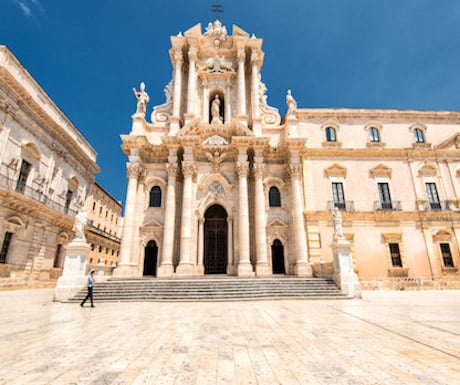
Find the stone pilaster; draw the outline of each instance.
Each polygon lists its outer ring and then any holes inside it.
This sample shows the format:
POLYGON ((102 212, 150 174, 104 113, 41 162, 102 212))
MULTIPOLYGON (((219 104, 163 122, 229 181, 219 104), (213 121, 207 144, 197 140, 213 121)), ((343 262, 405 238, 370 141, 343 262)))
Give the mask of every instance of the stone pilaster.
POLYGON ((195 104, 197 91, 196 88, 196 83, 197 79, 196 70, 197 50, 195 46, 191 45, 188 52, 189 62, 188 79, 187 102, 187 111, 189 115, 194 115, 196 111, 195 110, 195 104))
POLYGON ((194 263, 191 259, 192 237, 192 209, 193 187, 192 177, 196 172, 195 164, 191 161, 184 161, 182 164, 182 171, 184 178, 182 208, 181 235, 180 246, 180 261, 176 271, 177 275, 184 276, 188 276, 193 274, 194 263))
POLYGON ((135 266, 131 262, 131 255, 133 247, 133 240, 135 228, 136 216, 136 207, 138 179, 144 168, 138 163, 128 163, 127 168, 128 184, 124 218, 122 238, 120 250, 120 260, 119 264, 113 273, 114 277, 124 277, 133 276, 135 273, 135 266))
POLYGON ((245 76, 245 54, 244 47, 240 47, 238 50, 238 75, 237 73, 238 81, 238 113, 243 116, 247 114, 246 107, 246 92, 245 81, 246 83, 245 76))
POLYGON ((182 74, 183 56, 182 49, 176 49, 174 53, 175 65, 174 73, 173 108, 173 115, 170 119, 170 135, 175 135, 179 131, 180 125, 181 96, 182 86, 182 74))
POLYGON ((173 161, 166 165, 168 176, 168 183, 166 191, 165 210, 165 217, 161 260, 157 275, 159 277, 172 277, 174 270, 173 261, 174 239, 175 218, 176 204, 176 198, 175 194, 176 188, 177 165, 175 155, 173 161))
MULTIPOLYGON (((270 272, 267 257, 266 232, 265 198, 265 195, 263 185, 263 174, 265 165, 261 163, 255 163, 253 168, 255 179, 255 228, 256 250, 256 276, 265 276, 270 275, 270 272)), ((255 161, 261 162, 261 157, 257 156, 255 161)))
POLYGON ((312 269, 308 261, 308 253, 304 220, 303 215, 303 200, 300 183, 301 175, 301 165, 291 163, 288 170, 291 181, 292 199, 293 210, 292 214, 295 244, 295 254, 296 258, 295 273, 298 276, 312 276, 312 269))
POLYGON ((204 267, 203 263, 204 255, 204 226, 205 218, 201 217, 200 217, 198 221, 198 248, 197 269, 197 274, 201 274, 200 275, 204 274, 204 267))
POLYGON ((256 50, 253 50, 251 54, 251 92, 252 110, 252 114, 253 118, 259 118, 260 114, 259 90, 259 74, 258 65, 259 55, 256 50))
POLYGON ((239 219, 239 227, 238 231, 239 241, 239 247, 238 276, 253 276, 253 269, 250 261, 249 226, 248 194, 247 178, 249 169, 249 162, 245 161, 239 161, 236 166, 236 170, 239 182, 239 205, 238 209, 239 219))

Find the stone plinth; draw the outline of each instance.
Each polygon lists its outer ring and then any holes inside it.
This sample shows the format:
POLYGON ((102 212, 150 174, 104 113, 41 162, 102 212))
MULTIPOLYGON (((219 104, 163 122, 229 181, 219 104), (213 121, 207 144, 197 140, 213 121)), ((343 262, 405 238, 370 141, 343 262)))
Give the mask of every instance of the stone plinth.
POLYGON ((272 275, 272 271, 268 263, 264 262, 262 263, 256 263, 255 272, 256 272, 256 276, 261 277, 271 276, 272 275))
POLYGON ((297 262, 295 265, 294 270, 294 274, 299 277, 311 277, 313 276, 312 269, 311 265, 307 262, 297 262))
POLYGON ((119 263, 117 267, 114 269, 113 273, 113 277, 122 278, 124 278, 133 277, 137 275, 137 265, 131 263, 127 263, 123 264, 124 263, 119 263))
POLYGON ((172 278, 174 273, 174 267, 172 264, 168 263, 162 263, 158 268, 157 273, 157 277, 160 278, 172 278))
POLYGON ((352 297, 358 298, 362 298, 360 282, 357 275, 353 269, 351 246, 350 242, 343 238, 335 238, 331 246, 334 258, 334 268, 333 279, 338 286, 342 291, 344 293, 352 297))
POLYGON ((58 279, 54 294, 54 301, 65 301, 72 297, 85 286, 86 280, 86 271, 87 257, 91 246, 83 239, 75 239, 65 247, 66 253, 62 276, 58 279))

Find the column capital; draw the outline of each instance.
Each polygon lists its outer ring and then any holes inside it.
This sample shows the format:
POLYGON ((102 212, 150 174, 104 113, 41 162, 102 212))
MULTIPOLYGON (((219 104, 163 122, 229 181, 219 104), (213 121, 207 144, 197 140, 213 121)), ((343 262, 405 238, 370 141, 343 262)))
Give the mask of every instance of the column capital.
POLYGON ((301 176, 302 168, 301 164, 290 164, 288 167, 287 171, 291 179, 299 178, 301 176))
POLYGON ((177 173, 178 167, 178 165, 174 163, 169 163, 167 164, 166 165, 166 170, 168 175, 168 179, 171 178, 175 178, 177 173))
POLYGON ((257 50, 253 49, 251 52, 251 64, 253 65, 257 65, 258 63, 259 58, 259 54, 258 54, 257 50))
POLYGON ((183 61, 183 53, 181 48, 177 48, 174 52, 174 57, 176 64, 181 65, 182 65, 183 61))
POLYGON ((184 177, 191 176, 195 175, 196 171, 196 167, 194 163, 195 162, 189 161, 184 161, 186 162, 182 162, 182 175, 183 173, 184 177))
POLYGON ((240 47, 238 48, 237 57, 239 62, 244 62, 246 56, 245 52, 244 47, 240 47))
POLYGON ((263 178, 264 174, 265 164, 261 163, 257 163, 253 165, 253 173, 256 177, 257 178, 263 178))
POLYGON ((236 172, 238 176, 238 177, 243 178, 241 177, 246 177, 248 176, 249 168, 249 162, 245 161, 244 162, 240 161, 241 162, 237 162, 236 167, 236 172))
POLYGON ((127 175, 129 179, 134 178, 139 178, 144 170, 144 168, 138 163, 129 163, 127 166, 127 175))
POLYGON ((195 45, 192 44, 189 49, 188 54, 189 60, 192 61, 196 61, 197 59, 197 50, 195 46, 195 45))

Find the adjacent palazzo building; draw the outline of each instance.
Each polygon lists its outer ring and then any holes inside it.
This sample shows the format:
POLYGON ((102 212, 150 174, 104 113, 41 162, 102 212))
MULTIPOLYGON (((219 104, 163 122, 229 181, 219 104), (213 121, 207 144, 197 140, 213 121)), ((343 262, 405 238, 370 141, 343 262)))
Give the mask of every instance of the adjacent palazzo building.
POLYGON ((76 213, 85 209, 85 201, 94 181, 94 174, 99 171, 96 161, 96 152, 10 51, 4 46, 0 46, 0 247, 0 287, 31 287, 48 284, 53 285, 61 273, 65 255, 65 245, 71 241, 74 235, 73 227, 76 213))
POLYGON ((333 226, 330 211, 337 206, 342 212, 344 234, 352 244, 355 269, 364 287, 395 287, 401 278, 413 278, 433 287, 458 285, 460 162, 460 112, 345 109, 300 109, 289 90, 286 97, 287 111, 282 120, 277 109, 267 105, 266 88, 260 76, 263 62, 262 40, 233 25, 231 36, 217 19, 202 31, 200 23, 180 35, 171 37, 170 57, 173 67, 173 77, 165 89, 166 102, 154 108, 148 123, 146 115, 149 98, 143 83, 134 92, 138 102, 130 134, 122 136, 122 149, 127 156, 128 182, 120 262, 114 273, 118 277, 149 276, 167 277, 223 274, 247 277, 280 274, 298 276, 325 276, 331 274, 333 226))

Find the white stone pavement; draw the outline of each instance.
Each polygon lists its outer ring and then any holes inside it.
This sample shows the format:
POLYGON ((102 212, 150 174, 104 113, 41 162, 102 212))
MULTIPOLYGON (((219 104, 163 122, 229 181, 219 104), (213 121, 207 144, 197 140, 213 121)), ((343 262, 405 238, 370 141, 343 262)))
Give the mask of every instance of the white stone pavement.
POLYGON ((137 384, 283 384, 323 384, 346 385, 373 384, 410 384, 451 385, 460 384, 460 291, 437 291, 363 292, 363 300, 304 301, 300 300, 199 303, 96 303, 96 309, 82 308, 77 304, 52 303, 53 292, 49 290, 30 291, 0 292, 0 342, 0 384, 137 384))

